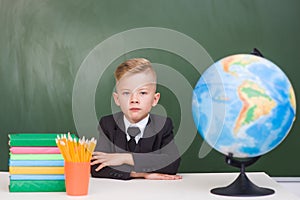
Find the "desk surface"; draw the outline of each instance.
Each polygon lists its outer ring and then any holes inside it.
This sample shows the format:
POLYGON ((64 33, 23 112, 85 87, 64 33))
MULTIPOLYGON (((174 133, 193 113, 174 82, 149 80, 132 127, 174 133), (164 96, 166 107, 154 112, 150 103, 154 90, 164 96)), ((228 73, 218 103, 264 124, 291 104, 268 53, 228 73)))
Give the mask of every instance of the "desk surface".
POLYGON ((276 199, 281 200, 285 199, 290 200, 300 200, 297 196, 288 191, 267 175, 264 173, 247 173, 247 175, 252 182, 261 187, 271 188, 275 190, 275 194, 261 197, 228 197, 211 194, 210 191, 213 188, 226 186, 236 179, 238 175, 237 173, 209 173, 181 174, 184 179, 175 181, 149 180, 140 179, 125 181, 119 180, 90 178, 89 194, 86 196, 76 197, 68 196, 65 192, 35 193, 10 193, 8 189, 9 180, 9 176, 8 172, 0 172, 0 195, 1 199, 10 200, 35 200, 33 199, 42 200, 47 199, 51 200, 70 199, 89 199, 118 200, 116 199, 144 200, 163 199, 161 200, 192 199, 214 200, 219 199, 232 199, 237 200, 244 199, 276 199))

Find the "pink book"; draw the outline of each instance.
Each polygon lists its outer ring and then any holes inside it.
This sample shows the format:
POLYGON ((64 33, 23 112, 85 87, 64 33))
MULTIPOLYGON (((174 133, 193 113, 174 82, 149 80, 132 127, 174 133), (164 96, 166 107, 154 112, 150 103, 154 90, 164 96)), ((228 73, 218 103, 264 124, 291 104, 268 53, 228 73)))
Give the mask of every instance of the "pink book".
POLYGON ((10 150, 11 153, 16 154, 60 154, 58 147, 11 147, 10 150))

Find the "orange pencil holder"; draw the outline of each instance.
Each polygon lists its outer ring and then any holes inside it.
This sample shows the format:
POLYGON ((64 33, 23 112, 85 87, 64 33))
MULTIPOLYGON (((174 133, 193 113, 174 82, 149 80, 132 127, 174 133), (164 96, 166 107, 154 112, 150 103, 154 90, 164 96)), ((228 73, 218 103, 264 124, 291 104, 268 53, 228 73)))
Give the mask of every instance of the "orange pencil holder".
POLYGON ((89 194, 88 193, 89 184, 90 176, 90 162, 65 162, 64 168, 65 172, 65 179, 66 191, 67 195, 76 196, 80 196, 89 194))

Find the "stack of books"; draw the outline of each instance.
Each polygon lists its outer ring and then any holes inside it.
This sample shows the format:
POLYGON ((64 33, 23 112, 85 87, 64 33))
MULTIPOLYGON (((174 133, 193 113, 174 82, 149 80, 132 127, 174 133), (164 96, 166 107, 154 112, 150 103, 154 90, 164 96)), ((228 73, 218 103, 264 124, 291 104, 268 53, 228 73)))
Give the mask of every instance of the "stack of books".
POLYGON ((58 134, 44 133, 16 133, 14 134, 9 134, 10 157, 9 162, 9 172, 10 176, 9 191, 12 192, 62 192, 66 191, 65 187, 64 164, 64 160, 57 146, 55 140, 58 134))

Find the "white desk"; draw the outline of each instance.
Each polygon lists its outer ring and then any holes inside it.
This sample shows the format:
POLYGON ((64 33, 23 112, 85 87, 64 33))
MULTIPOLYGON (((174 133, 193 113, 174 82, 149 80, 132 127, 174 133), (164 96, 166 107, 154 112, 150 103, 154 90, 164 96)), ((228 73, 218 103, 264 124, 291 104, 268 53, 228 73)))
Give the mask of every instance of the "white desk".
POLYGON ((183 176, 183 180, 169 181, 162 181, 146 180, 142 179, 125 181, 106 179, 100 179, 90 178, 89 194, 86 196, 76 197, 68 196, 65 192, 35 193, 10 193, 8 189, 9 180, 9 176, 8 172, 0 172, 0 198, 4 200, 42 200, 47 199, 51 200, 72 199, 122 200, 126 199, 135 200, 181 200, 185 199, 210 200, 231 199, 235 200, 246 199, 261 199, 284 200, 300 200, 300 198, 293 194, 277 183, 274 180, 264 173, 247 173, 247 175, 252 182, 261 187, 271 188, 275 190, 275 194, 259 197, 228 197, 211 194, 210 191, 213 188, 226 186, 232 182, 239 175, 236 173, 210 173, 180 174, 183 176), (135 193, 135 197, 131 195, 135 193))

